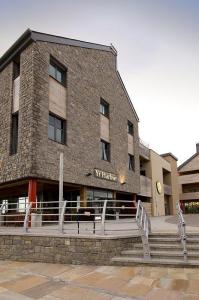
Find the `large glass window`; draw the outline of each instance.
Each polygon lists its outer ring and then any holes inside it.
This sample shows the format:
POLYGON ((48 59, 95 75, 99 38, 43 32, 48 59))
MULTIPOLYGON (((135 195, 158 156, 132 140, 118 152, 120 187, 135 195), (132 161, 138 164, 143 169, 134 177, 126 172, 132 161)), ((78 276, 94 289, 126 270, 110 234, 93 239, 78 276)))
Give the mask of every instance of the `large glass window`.
POLYGON ((109 105, 105 100, 101 98, 100 103, 100 113, 108 118, 109 116, 109 105))
POLYGON ((26 209, 29 203, 28 198, 29 197, 20 197, 18 200, 18 212, 22 213, 27 211, 26 210, 26 209))
POLYGON ((64 68, 60 66, 60 64, 53 59, 51 59, 50 62, 49 71, 49 75, 51 76, 63 85, 66 86, 66 69, 64 69, 64 68))
POLYGON ((66 128, 66 121, 55 116, 51 114, 49 114, 49 118, 48 135, 49 139, 53 140, 59 143, 65 144, 66 128))
POLYGON ((101 159, 106 161, 110 161, 110 144, 107 142, 103 140, 101 140, 101 159))
POLYGON ((128 154, 128 166, 129 170, 135 171, 134 170, 134 156, 130 154, 128 154))
POLYGON ((11 128, 11 137, 10 150, 10 154, 12 155, 17 153, 18 143, 18 113, 16 113, 12 115, 11 128))
POLYGON ((87 201, 89 202, 96 201, 100 199, 104 200, 105 199, 113 199, 113 192, 111 191, 105 190, 91 189, 93 190, 88 190, 87 193, 87 201))

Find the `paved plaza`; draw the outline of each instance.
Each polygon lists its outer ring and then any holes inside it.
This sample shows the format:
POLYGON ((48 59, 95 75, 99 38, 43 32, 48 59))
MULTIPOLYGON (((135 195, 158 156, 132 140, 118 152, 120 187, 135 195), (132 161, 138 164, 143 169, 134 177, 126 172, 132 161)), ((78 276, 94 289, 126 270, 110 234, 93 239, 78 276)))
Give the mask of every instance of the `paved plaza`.
POLYGON ((198 269, 180 268, 139 267, 93 266, 83 266, 67 265, 4 261, 0 261, 0 300, 29 300, 33 299, 46 300, 124 300, 132 299, 155 300, 199 300, 199 273, 198 269))
MULTIPOLYGON (((138 228, 135 219, 122 219, 118 220, 110 220, 106 221, 105 228, 105 235, 115 236, 119 236, 123 235, 127 236, 138 235, 138 228)), ((161 216, 159 217, 151 217, 151 224, 153 233, 178 233, 177 216, 161 216)), ((42 227, 29 228, 28 231, 30 234, 39 235, 60 235, 60 230, 58 224, 54 225, 46 225, 42 227)), ((192 214, 188 215, 184 215, 186 226, 187 233, 199 233, 199 214, 192 214)), ((79 234, 84 235, 93 236, 93 222, 87 223, 85 222, 80 224, 79 234)), ((0 226, 0 234, 19 234, 24 233, 24 229, 21 227, 8 227, 0 226)), ((64 234, 73 236, 78 234, 78 228, 77 223, 66 223, 64 226, 64 234)), ((101 228, 101 222, 95 222, 95 235, 102 235, 101 228)))

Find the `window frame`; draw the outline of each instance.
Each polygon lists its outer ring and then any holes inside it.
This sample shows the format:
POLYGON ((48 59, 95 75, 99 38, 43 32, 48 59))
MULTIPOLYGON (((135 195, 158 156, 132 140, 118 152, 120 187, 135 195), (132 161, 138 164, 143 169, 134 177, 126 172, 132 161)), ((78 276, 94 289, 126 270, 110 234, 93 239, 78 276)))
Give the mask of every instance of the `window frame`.
POLYGON ((132 122, 128 120, 127 123, 127 133, 131 135, 132 137, 134 134, 134 126, 132 122))
POLYGON ((128 154, 128 170, 131 171, 135 171, 135 160, 134 155, 133 155, 129 153, 128 154))
POLYGON ((100 146, 101 152, 101 160, 108 162, 112 161, 111 160, 111 156, 110 143, 102 139, 100 140, 100 144, 101 148, 100 146), (107 159, 105 159, 104 155, 104 151, 106 151, 106 149, 103 149, 103 143, 105 146, 105 148, 107 144, 108 148, 108 155, 106 152, 106 155, 107 159))
POLYGON ((67 125, 67 121, 59 116, 56 115, 51 112, 49 112, 48 127, 48 139, 55 142, 60 144, 62 145, 66 145, 66 135, 67 125), (61 129, 56 126, 56 120, 61 121, 62 126, 61 131, 63 130, 63 141, 61 141, 61 142, 56 139, 56 132, 58 128, 59 130, 61 129), (51 125, 53 128, 54 134, 53 132, 54 138, 51 138, 49 135, 49 126, 51 125), (50 117, 52 117, 54 120, 54 125, 50 124, 50 117))
POLYGON ((10 141, 10 155, 14 155, 17 154, 18 150, 19 131, 19 112, 17 111, 11 115, 11 124, 10 141))
POLYGON ((110 115, 109 110, 109 103, 102 98, 100 98, 100 114, 104 116, 109 119, 109 113, 110 115), (105 109, 105 113, 103 113, 103 111, 101 109, 102 105, 105 109), (107 111, 106 113, 106 109, 107 107, 107 111))
POLYGON ((55 80, 62 85, 62 86, 67 87, 67 68, 63 66, 60 62, 55 59, 54 57, 50 56, 49 69, 49 76, 55 80), (51 66, 55 69, 55 73, 56 75, 58 71, 62 74, 63 78, 63 80, 58 80, 57 75, 53 76, 50 72, 50 68, 51 66))

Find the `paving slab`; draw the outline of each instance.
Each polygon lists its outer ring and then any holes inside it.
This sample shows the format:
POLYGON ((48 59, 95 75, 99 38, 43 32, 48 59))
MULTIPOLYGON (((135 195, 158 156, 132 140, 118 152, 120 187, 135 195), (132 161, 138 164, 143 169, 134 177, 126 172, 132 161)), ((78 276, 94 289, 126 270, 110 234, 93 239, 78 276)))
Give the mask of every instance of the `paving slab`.
POLYGON ((0 274, 1 280, 5 277, 3 281, 0 281, 0 300, 169 300, 199 300, 199 278, 198 269, 186 268, 180 268, 140 266, 133 267, 107 266, 81 266, 39 263, 25 263, 5 261, 0 263, 0 269, 3 268, 0 274))

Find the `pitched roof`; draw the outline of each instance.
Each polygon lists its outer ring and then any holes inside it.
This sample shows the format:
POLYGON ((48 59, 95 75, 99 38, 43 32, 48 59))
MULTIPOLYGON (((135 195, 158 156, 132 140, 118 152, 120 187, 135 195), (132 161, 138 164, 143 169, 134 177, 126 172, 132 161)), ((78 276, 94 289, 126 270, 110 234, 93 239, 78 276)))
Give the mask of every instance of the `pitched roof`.
POLYGON ((178 158, 170 152, 166 153, 160 155, 163 157, 170 156, 177 161, 178 161, 178 158))
MULTIPOLYGON (((11 60, 18 54, 22 51, 30 44, 33 42, 40 41, 59 44, 85 48, 89 49, 93 49, 111 52, 112 53, 116 56, 117 52, 113 45, 109 46, 77 40, 63 37, 34 31, 27 29, 17 40, 0 58, 0 71, 2 71, 11 60)), ((118 71, 117 70, 117 75, 119 79, 123 89, 126 95, 128 100, 138 122, 140 120, 139 119, 127 91, 120 75, 118 71)))
POLYGON ((115 55, 117 55, 117 52, 113 46, 109 46, 93 43, 63 37, 39 32, 30 30, 31 29, 27 29, 17 40, 1 57, 0 60, 0 71, 2 71, 9 62, 19 53, 31 43, 36 41, 40 41, 72 46, 99 50, 111 52, 115 55))
POLYGON ((197 152, 193 155, 178 167, 178 171, 184 167, 186 165, 193 159, 197 156, 199 155, 199 153, 197 152))

